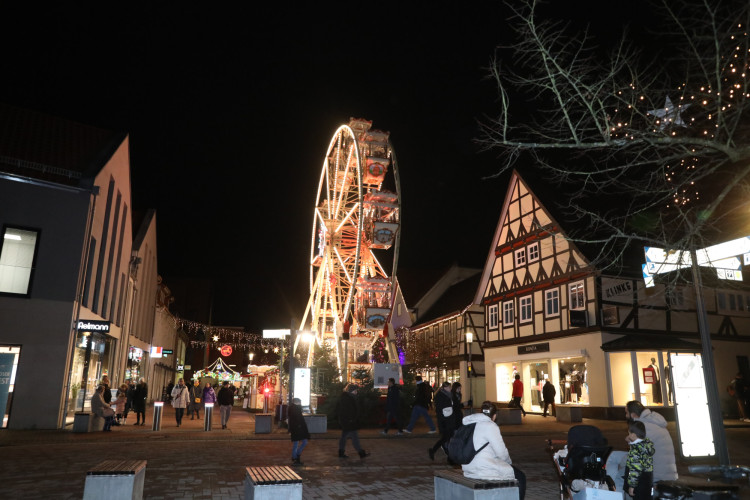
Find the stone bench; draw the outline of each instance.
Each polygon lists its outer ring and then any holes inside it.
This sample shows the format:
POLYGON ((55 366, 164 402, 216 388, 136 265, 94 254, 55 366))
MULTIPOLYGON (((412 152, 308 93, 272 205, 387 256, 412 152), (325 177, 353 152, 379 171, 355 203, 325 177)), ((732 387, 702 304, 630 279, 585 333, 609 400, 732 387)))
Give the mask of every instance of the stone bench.
POLYGON ((84 489, 83 500, 141 500, 143 496, 143 490, 147 460, 106 460, 101 462, 87 472, 84 489))
POLYGON ((509 425, 522 425, 522 410, 518 408, 498 408, 496 421, 498 424, 509 425))
POLYGON ((582 422, 582 414, 581 407, 572 405, 556 405, 556 421, 561 422, 569 423, 576 422, 582 422))
POLYGON ((246 467, 245 490, 244 500, 278 500, 282 499, 297 500, 302 500, 302 478, 298 475, 288 466, 270 466, 268 467, 246 467))
POLYGON ((305 414, 304 419, 310 433, 327 433, 327 415, 323 414, 305 414))
POLYGON ((255 434, 271 433, 273 425, 274 413, 256 413, 255 416, 255 434))
POLYGON ((102 431, 104 423, 104 419, 93 413, 87 412, 76 412, 74 416, 73 432, 78 433, 85 433, 89 432, 102 431))
POLYGON ((470 500, 474 499, 485 500, 519 500, 518 480, 493 481, 467 478, 460 469, 449 469, 447 470, 435 470, 434 475, 434 500, 470 500))

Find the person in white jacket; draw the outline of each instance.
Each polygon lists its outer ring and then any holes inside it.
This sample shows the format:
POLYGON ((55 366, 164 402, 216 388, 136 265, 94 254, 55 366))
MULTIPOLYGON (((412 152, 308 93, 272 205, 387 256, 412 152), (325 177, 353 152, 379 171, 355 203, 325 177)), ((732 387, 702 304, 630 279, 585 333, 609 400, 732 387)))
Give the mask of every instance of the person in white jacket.
POLYGON ((629 401, 626 406, 626 418, 629 420, 639 421, 643 422, 646 428, 646 436, 653 442, 655 449, 655 453, 653 459, 653 483, 664 480, 676 480, 678 476, 676 465, 675 451, 672 439, 667 429, 667 423, 662 415, 647 409, 638 401, 629 401))
POLYGON ((463 425, 476 424, 473 436, 475 450, 479 450, 486 443, 490 443, 477 453, 469 464, 462 465, 464 476, 470 478, 489 480, 506 480, 517 479, 519 484, 519 499, 524 500, 526 485, 526 476, 522 471, 513 465, 507 449, 505 445, 498 426, 495 422, 497 407, 491 401, 484 401, 481 407, 482 413, 473 414, 463 418, 463 425))

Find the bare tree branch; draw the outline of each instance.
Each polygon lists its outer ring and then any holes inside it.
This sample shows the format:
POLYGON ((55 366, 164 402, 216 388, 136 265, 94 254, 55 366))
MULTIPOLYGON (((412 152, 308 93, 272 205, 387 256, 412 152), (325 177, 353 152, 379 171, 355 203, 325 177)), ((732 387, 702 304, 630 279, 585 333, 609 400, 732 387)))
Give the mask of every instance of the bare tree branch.
POLYGON ((747 1, 664 0, 656 10, 659 30, 649 35, 648 45, 631 40, 628 32, 612 47, 601 47, 588 30, 575 30, 568 24, 540 17, 538 0, 525 0, 512 6, 512 24, 516 38, 512 45, 499 48, 488 70, 500 94, 497 117, 483 120, 478 141, 485 149, 499 152, 502 163, 495 175, 500 175, 531 160, 532 167, 550 183, 570 190, 562 208, 585 229, 574 234, 574 239, 599 246, 600 265, 616 261, 630 242, 655 244, 670 248, 697 246, 708 242, 729 224, 726 210, 741 208, 750 190, 750 41, 747 30, 750 19, 750 5, 747 1))

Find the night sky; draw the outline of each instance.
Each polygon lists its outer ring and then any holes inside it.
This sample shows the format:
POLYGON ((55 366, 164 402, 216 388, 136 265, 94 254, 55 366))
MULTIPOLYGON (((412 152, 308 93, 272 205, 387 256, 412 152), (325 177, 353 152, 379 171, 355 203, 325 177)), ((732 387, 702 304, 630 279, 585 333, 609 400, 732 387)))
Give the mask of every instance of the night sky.
MULTIPOLYGON (((492 153, 481 153, 473 141, 478 135, 478 119, 496 113, 496 95, 486 69, 497 45, 508 42, 507 13, 499 2, 355 2, 306 2, 301 7, 267 5, 273 2, 247 2, 238 10, 202 4, 154 2, 140 9, 131 4, 109 5, 102 10, 67 3, 48 8, 1 6, 0 64, 0 101, 130 134, 133 201, 134 209, 157 209, 159 270, 166 283, 179 278, 208 278, 214 283, 213 324, 245 327, 255 333, 264 328, 284 328, 303 314, 308 295, 308 266, 312 211, 324 154, 333 131, 351 117, 372 119, 374 128, 390 131, 399 166, 403 204, 399 268, 435 268, 453 263, 480 268, 484 263, 507 187, 507 177, 483 181, 497 163, 492 153)), ((596 1, 589 8, 565 14, 576 18, 584 10, 596 17, 596 1)))

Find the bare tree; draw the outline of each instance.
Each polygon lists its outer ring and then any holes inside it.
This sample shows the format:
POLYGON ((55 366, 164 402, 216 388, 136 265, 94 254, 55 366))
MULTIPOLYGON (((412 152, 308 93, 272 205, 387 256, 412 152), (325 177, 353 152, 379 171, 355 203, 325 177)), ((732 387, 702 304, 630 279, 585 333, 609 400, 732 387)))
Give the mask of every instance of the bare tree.
POLYGON ((702 247, 715 242, 716 232, 727 227, 724 218, 744 207, 745 220, 750 212, 748 203, 750 164, 750 86, 748 77, 750 4, 746 1, 666 0, 652 13, 660 30, 649 34, 649 41, 633 40, 627 29, 619 42, 603 48, 588 30, 573 29, 571 25, 540 16, 542 5, 534 0, 512 7, 516 42, 509 47, 500 47, 489 69, 499 91, 499 116, 484 121, 479 142, 487 149, 499 151, 502 161, 498 176, 530 157, 538 173, 554 184, 573 186, 565 209, 585 222, 586 231, 573 232, 574 239, 598 244, 600 264, 618 262, 628 242, 647 242, 668 248, 702 247))

